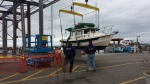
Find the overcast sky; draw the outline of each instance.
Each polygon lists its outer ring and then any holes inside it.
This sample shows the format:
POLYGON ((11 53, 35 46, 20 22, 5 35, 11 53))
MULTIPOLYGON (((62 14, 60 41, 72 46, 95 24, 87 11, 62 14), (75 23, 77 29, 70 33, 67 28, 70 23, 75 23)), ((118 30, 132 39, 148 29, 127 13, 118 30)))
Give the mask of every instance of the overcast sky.
MULTIPOLYGON (((97 2, 97 7, 101 8, 100 9, 100 23, 99 21, 100 28, 111 25, 115 25, 114 26, 112 31, 119 31, 119 33, 112 38, 119 38, 130 39, 136 41, 136 37, 140 35, 139 42, 146 43, 150 43, 150 36, 149 38, 150 30, 150 10, 149 12, 150 5, 150 1, 148 0, 87 0, 89 1, 88 4, 93 5, 95 6, 97 2)), ((54 45, 60 45, 59 39, 60 41, 61 37, 60 26, 59 9, 60 9, 64 8, 70 10, 70 7, 66 7, 70 5, 71 5, 72 1, 73 0, 61 0, 60 1, 53 5, 53 32, 55 37, 54 38, 54 45)), ((44 14, 44 34, 51 34, 51 7, 47 7, 49 8, 44 9, 43 16, 44 14)), ((73 15, 69 15, 67 14, 61 13, 61 21, 64 35, 66 35, 63 29, 73 26, 73 23, 74 19, 73 15)), ((38 32, 39 28, 39 16, 38 18, 39 13, 35 13, 37 14, 32 15, 31 22, 31 27, 32 35, 40 33, 38 32)), ((95 13, 90 13, 89 15, 85 15, 83 21, 88 22, 95 22, 95 13)), ((93 11, 83 8, 75 7, 75 11, 85 14, 93 11)), ((76 17, 76 23, 81 22, 81 18, 80 17, 76 17)), ((13 36, 12 31, 12 27, 8 29, 8 33, 13 36)), ((74 0, 73 1, 78 2, 85 3, 85 0, 74 0)), ((20 39, 22 38, 18 39, 18 46, 20 46, 22 40, 20 39)), ((21 36, 21 33, 18 29, 17 34, 19 36, 21 36)), ((12 41, 9 41, 8 44, 9 46, 12 45, 12 41)), ((2 32, 0 32, 0 36, 2 36, 2 32)), ((1 24, 0 29, 2 29, 2 25, 1 24)), ((9 24, 13 23, 11 22, 7 23, 9 24)), ((19 27, 21 28, 20 24, 19 22, 19 27)), ((0 44, 1 45, 2 45, 2 41, 0 44)), ((8 38, 10 38, 9 35, 8 38)), ((68 32, 67 35, 69 34, 68 32)))

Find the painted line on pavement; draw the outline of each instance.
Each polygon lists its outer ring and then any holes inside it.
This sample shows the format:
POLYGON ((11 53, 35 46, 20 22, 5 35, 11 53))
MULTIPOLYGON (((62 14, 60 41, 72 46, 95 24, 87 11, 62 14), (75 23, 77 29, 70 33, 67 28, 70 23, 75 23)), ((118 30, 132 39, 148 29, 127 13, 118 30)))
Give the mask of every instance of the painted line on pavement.
POLYGON ((141 61, 141 59, 132 59, 130 60, 120 60, 112 61, 100 62, 103 63, 109 63, 114 62, 127 61, 131 61, 135 60, 138 61, 136 60, 141 61))
POLYGON ((80 65, 80 67, 85 67, 87 66, 80 65))
POLYGON ((80 65, 76 65, 73 69, 72 71, 74 72, 79 66, 80 65))
MULTIPOLYGON (((10 75, 18 72, 12 72, 14 73, 10 73, 0 74, 1 75, 10 75)), ((41 70, 41 68, 39 69, 38 69, 27 71, 29 72, 33 72, 41 70)), ((48 68, 42 68, 43 69, 47 70, 46 69, 48 68)))
MULTIPOLYGON (((6 67, 17 66, 19 65, 8 65, 6 66, 0 66, 4 68, 6 67)), ((21 66, 21 65, 20 64, 20 66, 21 66)))
MULTIPOLYGON (((97 68, 97 69, 101 69, 110 68, 122 66, 134 64, 141 63, 143 62, 131 62, 133 63, 128 63, 116 65, 109 66, 97 68)), ((87 66, 79 65, 81 67, 85 67, 87 66)), ((91 67, 90 66, 90 68, 91 68, 91 67)))
POLYGON ((124 82, 118 84, 126 84, 139 80, 144 78, 144 76, 131 80, 124 82))
MULTIPOLYGON (((18 80, 5 82, 0 83, 1 84, 7 84, 20 82, 33 80, 45 78, 51 77, 50 76, 50 75, 45 75, 47 76, 42 76, 28 79, 22 80, 18 80)), ((75 73, 86 72, 86 70, 81 70, 79 71, 74 71, 75 73)), ((57 74, 51 75, 51 76, 54 76, 63 75, 64 73, 60 73, 62 74, 59 74, 55 75, 57 74)), ((66 74, 70 74, 68 73, 66 73, 66 74)), ((59 69, 58 68, 58 70, 59 70, 59 69)), ((55 72, 56 73, 56 70, 55 72)), ((54 72, 53 72, 53 73, 54 73, 54 72)))
POLYGON ((38 74, 44 71, 46 69, 44 69, 37 71, 37 72, 26 77, 20 80, 25 80, 36 75, 37 74, 38 74))
MULTIPOLYGON (((56 74, 55 74, 57 71, 55 71, 52 73, 53 75, 48 75, 48 76, 35 77, 35 78, 26 79, 26 80, 16 80, 16 81, 3 82, 2 84, 4 83, 4 84, 16 83, 16 82, 21 82, 21 81, 36 80, 36 79, 42 79, 42 78, 46 78, 51 76, 56 76, 56 74), (54 74, 53 73, 54 73, 54 74)), ((132 64, 142 63, 142 62, 134 62, 134 63, 119 64, 120 65, 106 66, 106 67, 100 67, 100 68, 97 68, 98 71, 99 69, 107 69, 107 68, 119 67, 119 66, 131 65, 132 64)), ((86 70, 79 70, 79 71, 74 71, 74 73, 86 72, 86 70)), ((63 75, 65 73, 57 74, 57 75, 63 75)), ((59 69, 58 69, 59 70, 59 69)), ((67 73, 66 74, 67 74, 67 73)), ((1 84, 1 83, 0 84, 1 84)))
POLYGON ((62 69, 63 68, 60 68, 58 69, 49 75, 50 76, 52 76, 56 73, 62 69))
MULTIPOLYGON (((39 79, 51 77, 50 75, 45 75, 47 76, 42 76, 33 78, 22 80, 17 80, 13 81, 5 82, 0 83, 1 84, 7 84, 20 82, 25 81, 27 81, 39 79)), ((63 73, 59 74, 56 74, 58 75, 55 74, 51 76, 54 76, 63 75, 63 73)), ((67 72, 66 74, 68 74, 67 72)))
MULTIPOLYGON (((140 59, 133 59, 129 60, 120 60, 112 61, 100 62, 95 64, 106 63, 116 62, 125 61, 130 61, 137 60, 135 61, 139 60, 137 61, 143 61, 140 59)), ((83 66, 87 64, 85 64, 80 64, 80 66, 83 66)))
POLYGON ((143 62, 134 62, 132 63, 128 63, 116 65, 103 67, 97 68, 99 69, 103 69, 116 67, 128 65, 141 63, 143 62))
POLYGON ((14 74, 10 76, 0 79, 0 81, 2 81, 10 78, 20 74, 21 73, 17 73, 15 74, 14 74))

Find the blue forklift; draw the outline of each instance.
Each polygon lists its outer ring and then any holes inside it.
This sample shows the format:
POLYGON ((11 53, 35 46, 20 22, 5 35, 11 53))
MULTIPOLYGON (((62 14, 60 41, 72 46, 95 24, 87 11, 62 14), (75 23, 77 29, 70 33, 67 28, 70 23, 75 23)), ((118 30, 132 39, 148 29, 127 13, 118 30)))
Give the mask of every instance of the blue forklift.
POLYGON ((36 67, 34 68, 40 67, 40 65, 45 65, 43 66, 47 65, 50 65, 50 63, 53 59, 52 53, 53 49, 52 44, 52 36, 50 35, 42 35, 36 34, 38 35, 26 35, 25 38, 25 53, 26 57, 25 55, 26 60, 26 64, 29 65, 36 67))

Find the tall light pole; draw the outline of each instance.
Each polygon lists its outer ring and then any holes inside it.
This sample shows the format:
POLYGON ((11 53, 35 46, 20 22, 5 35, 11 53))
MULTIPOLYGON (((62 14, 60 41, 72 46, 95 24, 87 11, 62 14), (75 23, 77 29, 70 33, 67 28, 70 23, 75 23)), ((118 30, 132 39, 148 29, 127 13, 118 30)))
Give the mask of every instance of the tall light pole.
POLYGON ((141 36, 137 36, 137 44, 138 42, 138 38, 141 36))

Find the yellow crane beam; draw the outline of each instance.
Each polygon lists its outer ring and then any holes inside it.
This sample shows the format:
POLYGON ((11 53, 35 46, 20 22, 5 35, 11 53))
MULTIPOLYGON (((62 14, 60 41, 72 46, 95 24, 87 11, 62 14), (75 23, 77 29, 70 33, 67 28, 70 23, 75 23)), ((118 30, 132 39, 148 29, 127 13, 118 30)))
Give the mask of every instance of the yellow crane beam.
POLYGON ((86 8, 92 9, 96 11, 99 11, 99 8, 86 4, 81 3, 73 2, 73 5, 80 6, 86 8))
POLYGON ((83 14, 78 13, 73 11, 65 10, 60 9, 59 12, 61 12, 71 14, 83 17, 83 14))

